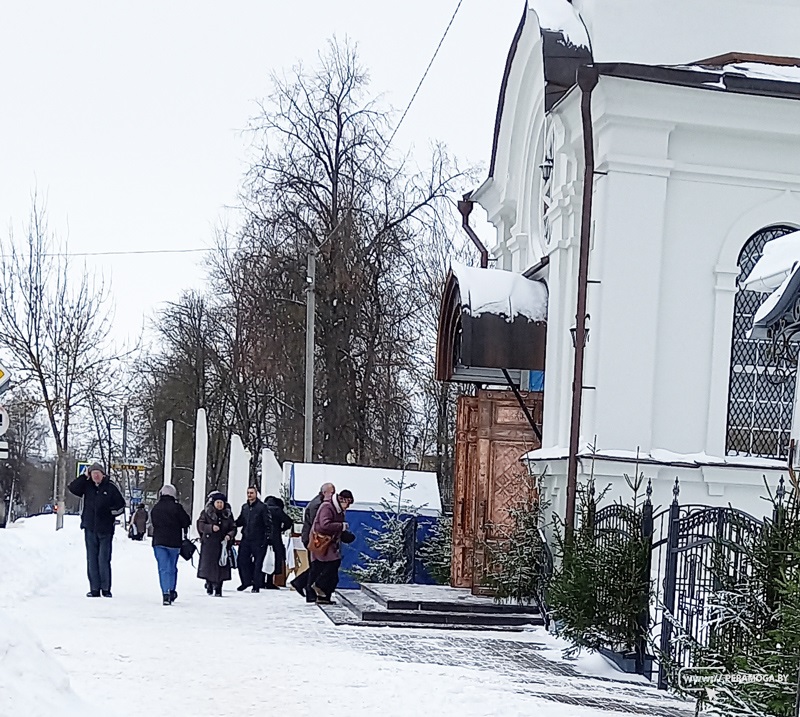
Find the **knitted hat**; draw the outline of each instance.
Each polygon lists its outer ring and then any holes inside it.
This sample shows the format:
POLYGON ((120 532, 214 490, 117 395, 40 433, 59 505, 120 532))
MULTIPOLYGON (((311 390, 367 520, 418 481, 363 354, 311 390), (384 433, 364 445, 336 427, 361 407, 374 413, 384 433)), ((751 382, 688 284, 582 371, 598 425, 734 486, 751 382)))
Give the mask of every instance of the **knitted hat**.
POLYGON ((160 491, 160 495, 166 495, 175 498, 177 497, 177 492, 175 487, 171 484, 167 484, 162 487, 160 491))
POLYGON ((223 503, 227 503, 226 495, 220 492, 216 491, 210 494, 208 498, 208 502, 213 504, 215 501, 219 500, 223 502, 223 503))
POLYGON ((106 474, 105 470, 102 464, 98 462, 94 462, 86 471, 87 475, 91 475, 92 471, 99 470, 103 475, 107 475, 106 474))

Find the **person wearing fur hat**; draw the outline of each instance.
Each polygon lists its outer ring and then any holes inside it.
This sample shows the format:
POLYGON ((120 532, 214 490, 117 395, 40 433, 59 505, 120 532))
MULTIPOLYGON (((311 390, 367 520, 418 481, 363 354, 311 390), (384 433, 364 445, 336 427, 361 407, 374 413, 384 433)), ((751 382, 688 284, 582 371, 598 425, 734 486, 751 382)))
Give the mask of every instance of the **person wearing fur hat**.
POLYGON ((209 496, 207 504, 198 519, 196 525, 201 541, 201 547, 198 571, 198 577, 205 580, 207 593, 218 597, 222 596, 222 583, 231 579, 231 568, 230 561, 226 561, 224 565, 219 564, 223 550, 227 550, 231 542, 235 537, 237 529, 230 506, 227 502, 226 496, 219 492, 214 492, 209 496))
POLYGON ((87 560, 87 570, 90 587, 87 597, 112 597, 111 588, 111 559, 113 535, 116 523, 116 517, 124 513, 125 501, 117 486, 108 478, 102 465, 95 461, 84 474, 82 474, 69 484, 68 489, 73 495, 83 498, 83 507, 81 517, 81 527, 84 531, 87 560))
POLYGON ((177 598, 176 588, 178 571, 177 567, 181 544, 184 536, 191 523, 191 518, 177 499, 177 493, 174 485, 168 484, 161 487, 159 500, 151 511, 151 521, 153 529, 152 545, 158 568, 163 605, 171 605, 177 598))

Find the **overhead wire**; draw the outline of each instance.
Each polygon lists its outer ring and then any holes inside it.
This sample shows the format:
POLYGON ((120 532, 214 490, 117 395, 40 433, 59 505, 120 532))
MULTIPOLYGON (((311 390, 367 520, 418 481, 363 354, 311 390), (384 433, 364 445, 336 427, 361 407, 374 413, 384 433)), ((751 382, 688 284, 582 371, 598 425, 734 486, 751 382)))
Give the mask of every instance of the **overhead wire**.
MULTIPOLYGON (((441 37, 416 87, 392 133, 384 146, 382 154, 387 152, 397 133, 407 116, 425 81, 442 47, 459 12, 464 0, 458 0, 457 4, 441 37)), ((213 251, 212 247, 204 248, 170 249, 135 250, 102 251, 92 252, 63 252, 50 254, 46 256, 79 257, 112 257, 117 256, 197 253, 213 251)), ((345 218, 342 218, 322 243, 323 245, 334 236, 342 224, 345 218)), ((5 258, 5 255, 0 254, 0 258, 5 258)))

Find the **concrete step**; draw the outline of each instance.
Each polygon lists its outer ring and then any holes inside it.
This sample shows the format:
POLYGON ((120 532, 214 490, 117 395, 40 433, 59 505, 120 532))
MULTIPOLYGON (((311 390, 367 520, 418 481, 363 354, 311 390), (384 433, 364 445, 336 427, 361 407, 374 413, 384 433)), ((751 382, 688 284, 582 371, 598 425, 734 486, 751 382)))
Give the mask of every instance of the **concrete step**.
POLYGON ((496 613, 408 609, 388 609, 375 600, 366 591, 350 590, 341 590, 336 592, 339 602, 350 609, 362 622, 417 624, 430 627, 459 625, 464 626, 482 627, 487 630, 501 627, 522 627, 544 624, 540 615, 527 613, 496 613))
POLYGON ((405 623, 401 622, 376 620, 368 621, 362 620, 341 601, 335 604, 318 606, 334 625, 343 625, 359 627, 385 627, 415 629, 428 629, 462 631, 485 631, 515 633, 521 632, 525 628, 518 626, 495 626, 490 628, 478 625, 440 624, 433 625, 424 623, 405 623))
POLYGON ((388 610, 419 610, 433 612, 452 612, 519 615, 524 614, 540 616, 538 606, 498 603, 491 598, 472 595, 466 590, 442 586, 394 585, 372 584, 361 584, 361 591, 388 610))

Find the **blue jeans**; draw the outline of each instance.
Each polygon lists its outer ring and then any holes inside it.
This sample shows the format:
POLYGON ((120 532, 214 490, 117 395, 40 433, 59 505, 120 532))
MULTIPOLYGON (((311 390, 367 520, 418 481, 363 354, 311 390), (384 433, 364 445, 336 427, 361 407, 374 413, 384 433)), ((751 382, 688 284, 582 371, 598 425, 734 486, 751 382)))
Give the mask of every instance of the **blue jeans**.
POLYGON ((174 548, 162 546, 153 546, 153 550, 155 555, 158 566, 159 577, 162 594, 167 594, 176 589, 178 572, 177 565, 180 552, 180 548, 174 548))
POLYGON ((113 534, 97 533, 93 531, 84 530, 87 559, 87 570, 91 592, 111 591, 111 558, 113 534))

